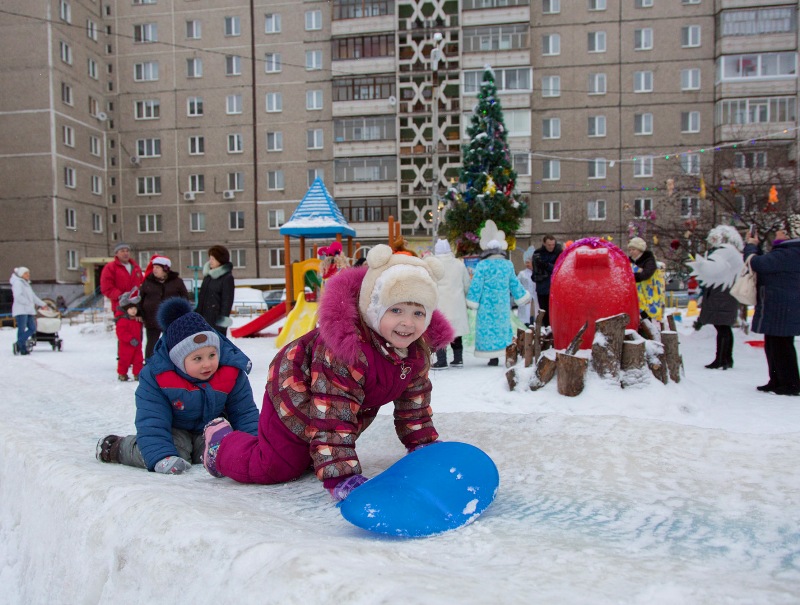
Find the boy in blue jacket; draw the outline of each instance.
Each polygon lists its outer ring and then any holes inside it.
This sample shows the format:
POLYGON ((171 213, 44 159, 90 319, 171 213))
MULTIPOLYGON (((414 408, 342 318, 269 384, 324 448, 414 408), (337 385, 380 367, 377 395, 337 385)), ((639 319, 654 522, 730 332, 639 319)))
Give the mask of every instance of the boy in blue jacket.
POLYGON ((256 435, 259 416, 248 377, 252 364, 242 351, 208 324, 202 316, 194 312, 190 303, 184 299, 173 298, 163 302, 158 311, 158 321, 163 331, 153 354, 140 374, 140 382, 136 392, 136 434, 127 436, 109 435, 99 440, 96 449, 96 458, 102 462, 124 464, 166 474, 180 474, 188 470, 192 463, 201 463, 204 446, 203 430, 206 424, 220 415, 224 415, 235 429, 256 435))

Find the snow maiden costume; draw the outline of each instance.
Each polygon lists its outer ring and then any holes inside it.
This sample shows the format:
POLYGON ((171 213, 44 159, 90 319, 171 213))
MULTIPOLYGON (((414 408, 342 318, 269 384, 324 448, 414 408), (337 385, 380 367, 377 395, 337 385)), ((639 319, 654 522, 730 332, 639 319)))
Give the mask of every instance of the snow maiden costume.
POLYGON ((467 297, 467 307, 477 310, 476 320, 475 357, 491 358, 490 365, 497 365, 495 359, 505 355, 505 349, 512 341, 514 333, 511 322, 511 307, 509 299, 509 292, 518 306, 528 303, 531 296, 522 285, 516 275, 513 263, 505 258, 504 252, 508 247, 503 230, 499 231, 493 221, 488 220, 481 234, 480 246, 484 251, 483 258, 476 267, 467 297))
POLYGON ((312 467, 317 477, 331 493, 352 479, 365 480, 355 448, 358 437, 372 423, 380 407, 394 401, 394 424, 399 439, 409 451, 438 439, 431 418, 431 383, 429 379, 430 348, 443 348, 453 339, 453 331, 442 314, 435 310, 438 298, 435 280, 442 275, 441 264, 433 257, 422 259, 394 253, 387 245, 377 245, 367 254, 367 267, 349 268, 327 281, 319 306, 319 327, 285 346, 271 361, 257 437, 238 431, 231 432, 222 419, 207 426, 204 465, 212 475, 229 477, 241 483, 273 484, 296 479, 312 467), (387 309, 401 302, 417 303, 425 308, 427 326, 422 336, 405 349, 395 349, 378 334, 378 325, 387 309))

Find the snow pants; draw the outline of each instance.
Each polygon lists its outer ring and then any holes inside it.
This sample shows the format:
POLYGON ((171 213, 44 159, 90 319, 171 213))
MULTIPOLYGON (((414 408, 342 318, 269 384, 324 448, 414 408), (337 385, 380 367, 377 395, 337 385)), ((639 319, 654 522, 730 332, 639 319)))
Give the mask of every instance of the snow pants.
POLYGON ((144 364, 144 358, 141 343, 135 347, 128 342, 118 341, 118 367, 117 371, 119 375, 127 375, 128 368, 132 366, 133 375, 138 376, 141 371, 144 364))
POLYGON ((308 442, 295 435, 286 427, 269 401, 265 401, 261 411, 257 437, 241 431, 235 431, 224 437, 219 447, 216 458, 216 468, 223 475, 241 483, 270 484, 282 483, 299 478, 312 466, 308 442))
MULTIPOLYGON (((202 464, 202 458, 205 442, 203 432, 191 432, 186 430, 172 428, 173 441, 181 458, 193 464, 202 464)), ((121 440, 119 452, 119 460, 120 464, 141 468, 148 468, 138 447, 137 440, 137 435, 128 435, 121 440)))

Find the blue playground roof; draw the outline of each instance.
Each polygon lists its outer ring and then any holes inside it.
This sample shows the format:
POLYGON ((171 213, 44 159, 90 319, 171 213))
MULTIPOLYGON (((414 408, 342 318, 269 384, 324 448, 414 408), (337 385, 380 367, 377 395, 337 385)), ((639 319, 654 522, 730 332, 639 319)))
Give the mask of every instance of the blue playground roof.
POLYGON ((324 238, 340 234, 348 236, 355 236, 356 232, 349 225, 333 199, 330 195, 321 179, 317 177, 298 206, 289 220, 280 229, 280 234, 297 237, 316 238, 324 238))

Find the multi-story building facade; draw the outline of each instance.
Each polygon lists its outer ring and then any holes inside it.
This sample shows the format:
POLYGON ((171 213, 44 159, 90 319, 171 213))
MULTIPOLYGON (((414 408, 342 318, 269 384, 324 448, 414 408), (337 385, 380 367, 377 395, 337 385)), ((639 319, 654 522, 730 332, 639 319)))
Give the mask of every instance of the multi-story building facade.
MULTIPOLYGON (((10 0, 1 12, 0 166, 4 187, 0 248, 4 271, 24 261, 38 278, 75 283, 82 279, 81 260, 103 257, 120 241, 130 242, 142 264, 155 252, 168 254, 185 275, 205 261, 207 247, 220 243, 231 249, 237 277, 282 277, 286 259, 280 229, 317 175, 322 178, 364 246, 386 240, 388 216, 399 218, 404 236, 422 245, 432 239, 438 200, 458 173, 462 145, 485 65, 493 66, 519 189, 530 210, 517 237, 520 247, 538 243, 545 232, 565 240, 589 234, 625 239, 629 222, 659 213, 688 219, 705 211, 695 182, 725 154, 734 154, 733 142, 751 137, 790 161, 797 156, 797 0, 219 0, 50 0, 34 3, 10 0)), ((735 167, 766 161, 760 154, 732 158, 735 167)))

